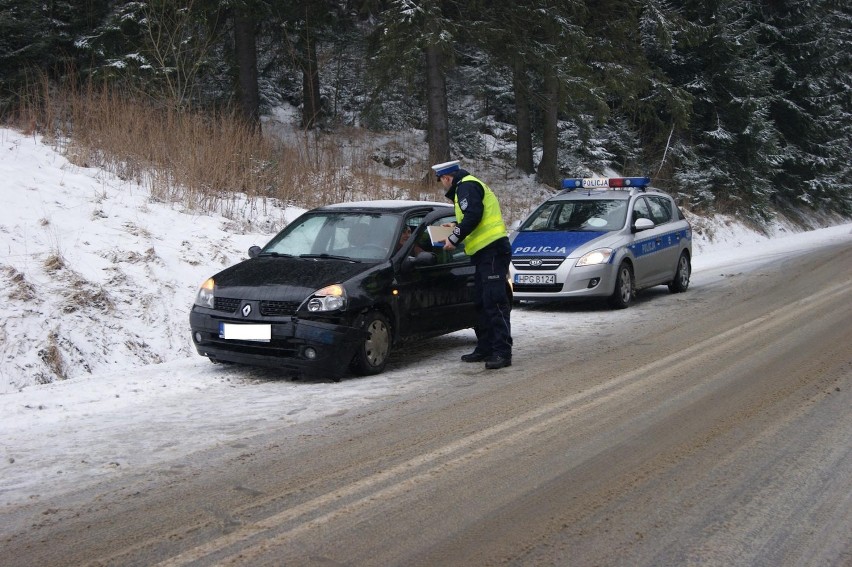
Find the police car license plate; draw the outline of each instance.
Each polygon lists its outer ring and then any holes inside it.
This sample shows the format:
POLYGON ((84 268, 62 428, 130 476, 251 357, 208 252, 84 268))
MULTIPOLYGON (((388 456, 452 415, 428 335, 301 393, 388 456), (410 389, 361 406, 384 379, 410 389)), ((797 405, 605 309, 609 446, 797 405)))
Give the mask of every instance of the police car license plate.
POLYGON ((556 284, 556 279, 555 274, 515 274, 515 284, 531 284, 535 285, 552 284, 556 284))
POLYGON ((268 342, 271 340, 271 325, 267 324, 232 324, 220 322, 219 329, 219 337, 226 340, 242 340, 268 342))

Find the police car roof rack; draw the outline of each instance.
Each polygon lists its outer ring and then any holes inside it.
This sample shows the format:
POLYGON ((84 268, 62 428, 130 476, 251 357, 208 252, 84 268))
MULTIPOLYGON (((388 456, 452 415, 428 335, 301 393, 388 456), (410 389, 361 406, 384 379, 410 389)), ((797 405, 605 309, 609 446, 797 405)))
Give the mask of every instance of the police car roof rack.
POLYGON ((614 177, 610 178, 569 178, 563 179, 562 184, 563 193, 571 192, 579 188, 588 189, 589 193, 593 190, 619 189, 626 190, 638 189, 644 191, 650 183, 650 177, 614 177))

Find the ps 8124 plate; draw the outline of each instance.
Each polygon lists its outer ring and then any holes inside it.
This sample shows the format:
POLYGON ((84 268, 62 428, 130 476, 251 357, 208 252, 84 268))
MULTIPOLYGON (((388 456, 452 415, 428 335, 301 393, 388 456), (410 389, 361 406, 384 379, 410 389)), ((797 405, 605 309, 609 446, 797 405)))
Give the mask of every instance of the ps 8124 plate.
POLYGON ((515 277, 514 283, 519 284, 530 284, 537 285, 556 284, 556 278, 555 274, 516 274, 515 277))

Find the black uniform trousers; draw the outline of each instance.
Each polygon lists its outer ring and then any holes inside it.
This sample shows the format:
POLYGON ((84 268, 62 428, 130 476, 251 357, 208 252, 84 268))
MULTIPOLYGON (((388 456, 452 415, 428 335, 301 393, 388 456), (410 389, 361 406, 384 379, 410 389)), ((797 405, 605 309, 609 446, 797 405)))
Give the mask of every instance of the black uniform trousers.
POLYGON ((476 351, 488 355, 497 355, 508 359, 512 358, 512 344, 510 316, 511 304, 507 287, 511 249, 508 238, 501 238, 475 253, 470 259, 475 267, 475 306, 479 314, 479 324, 475 329, 477 340, 476 351))

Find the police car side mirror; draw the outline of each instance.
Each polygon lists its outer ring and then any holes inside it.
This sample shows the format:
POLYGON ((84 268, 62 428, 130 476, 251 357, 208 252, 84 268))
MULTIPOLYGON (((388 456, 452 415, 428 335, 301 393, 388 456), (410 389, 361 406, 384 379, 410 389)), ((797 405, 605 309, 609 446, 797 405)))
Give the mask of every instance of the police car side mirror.
POLYGON ((633 228, 633 232, 639 232, 653 228, 654 229, 655 223, 649 219, 645 218, 640 218, 635 221, 633 228))
POLYGON ((262 249, 258 246, 254 245, 249 248, 248 252, 249 258, 253 258, 257 257, 260 253, 262 249))

